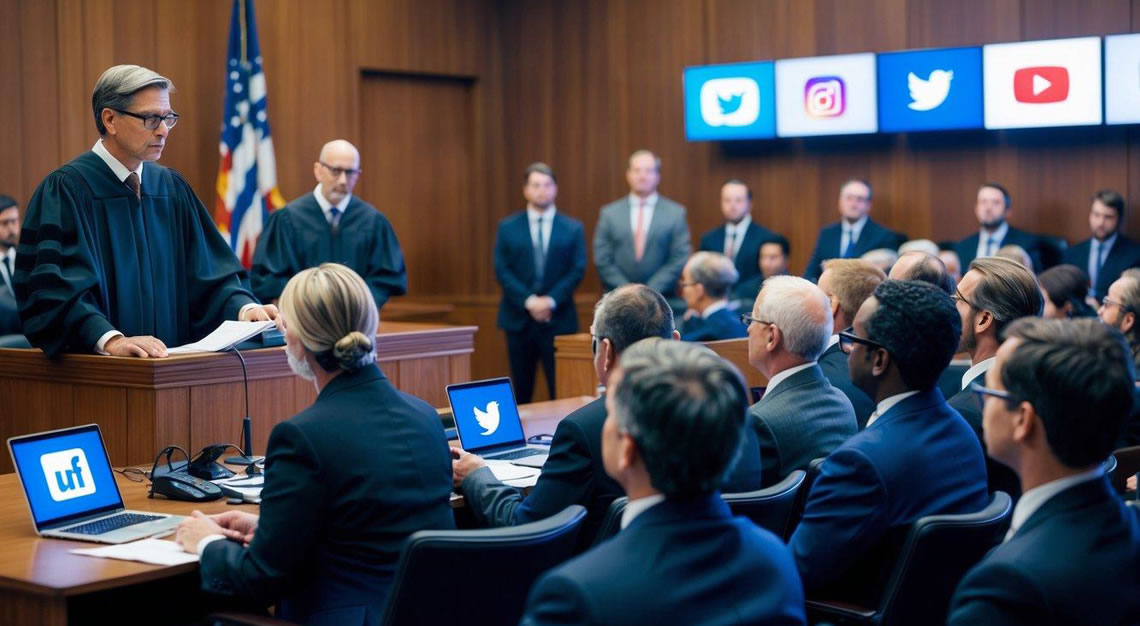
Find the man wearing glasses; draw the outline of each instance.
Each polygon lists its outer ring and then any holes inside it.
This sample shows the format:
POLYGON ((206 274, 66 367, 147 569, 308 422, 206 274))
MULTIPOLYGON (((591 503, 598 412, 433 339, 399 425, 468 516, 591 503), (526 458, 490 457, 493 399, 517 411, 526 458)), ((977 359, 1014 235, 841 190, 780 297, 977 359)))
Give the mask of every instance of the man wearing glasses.
POLYGON ((1140 268, 1125 270, 1120 277, 1110 285, 1106 295, 1102 300, 1097 314, 1100 320, 1123 333, 1128 342, 1134 363, 1140 363, 1140 324, 1138 324, 1140 313, 1140 268))
POLYGON ((289 279, 302 270, 328 262, 346 265, 362 276, 372 292, 378 309, 392 296, 407 293, 407 276, 403 254, 392 225, 375 207, 351 194, 361 174, 359 151, 346 140, 333 140, 324 145, 313 167, 317 185, 315 189, 270 215, 256 247, 251 272, 251 283, 255 295, 263 301, 275 303, 289 279))
POLYGON ((170 104, 171 81, 149 69, 131 64, 109 68, 98 80, 91 96, 95 125, 101 137, 93 148, 45 177, 28 204, 13 280, 25 334, 31 343, 53 358, 68 350, 121 356, 166 357, 166 348, 199 340, 225 320, 267 320, 277 318, 276 306, 261 306, 241 284, 247 275, 190 186, 180 174, 157 164, 170 132, 179 119, 170 104))

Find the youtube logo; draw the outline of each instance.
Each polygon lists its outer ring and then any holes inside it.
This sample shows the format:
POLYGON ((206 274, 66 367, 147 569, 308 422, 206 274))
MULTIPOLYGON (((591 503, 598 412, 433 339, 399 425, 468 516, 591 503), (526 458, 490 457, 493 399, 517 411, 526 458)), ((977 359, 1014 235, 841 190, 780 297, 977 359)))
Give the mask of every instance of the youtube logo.
POLYGON ((1016 70, 1013 77, 1014 95, 1017 102, 1035 104, 1064 102, 1069 96, 1069 74, 1067 68, 1060 66, 1034 66, 1016 70))

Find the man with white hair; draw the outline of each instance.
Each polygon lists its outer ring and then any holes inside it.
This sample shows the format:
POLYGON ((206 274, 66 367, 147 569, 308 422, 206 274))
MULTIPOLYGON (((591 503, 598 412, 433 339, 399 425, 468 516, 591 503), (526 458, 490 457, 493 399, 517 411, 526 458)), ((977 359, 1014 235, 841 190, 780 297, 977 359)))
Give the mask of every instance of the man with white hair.
POLYGON ((257 245, 251 270, 251 283, 255 295, 263 301, 275 301, 291 277, 302 270, 328 262, 343 264, 357 272, 367 283, 379 309, 392 295, 401 295, 407 293, 407 274, 402 251, 390 221, 372 205, 351 194, 361 174, 359 152, 350 142, 338 139, 325 143, 313 168, 317 188, 270 214, 257 245))
POLYGON ((90 150, 46 176, 29 202, 12 278, 28 341, 53 358, 66 351, 93 352, 117 356, 166 357, 168 347, 198 341, 225 320, 268 320, 277 317, 276 306, 261 306, 243 286, 247 275, 186 180, 178 173, 155 163, 161 156, 170 132, 180 118, 171 107, 172 81, 151 70, 130 64, 110 68, 98 79, 91 98, 95 125, 101 137, 90 150))
POLYGON ((802 277, 778 276, 766 280, 756 300, 751 316, 743 316, 748 322, 748 354, 750 364, 769 379, 764 396, 750 410, 750 424, 755 429, 760 445, 763 484, 767 486, 778 482, 793 471, 806 468, 813 459, 824 457, 858 431, 854 408, 845 394, 831 385, 817 361, 828 345, 832 332, 832 317, 829 299, 820 288, 802 277))
POLYGON ((680 284, 680 292, 687 306, 686 318, 680 330, 682 338, 687 341, 711 341, 747 337, 747 332, 738 315, 727 307, 733 286, 737 281, 738 273, 732 261, 727 256, 714 252, 701 251, 693 255, 683 269, 680 284))

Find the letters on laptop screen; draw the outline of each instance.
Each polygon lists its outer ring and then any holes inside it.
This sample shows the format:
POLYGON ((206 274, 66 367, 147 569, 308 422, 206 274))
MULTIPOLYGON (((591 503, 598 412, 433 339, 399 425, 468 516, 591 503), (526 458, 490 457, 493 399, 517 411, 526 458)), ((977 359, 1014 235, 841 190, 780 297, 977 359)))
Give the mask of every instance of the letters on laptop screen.
POLYGON ((509 381, 504 379, 500 381, 450 387, 448 391, 455 421, 464 447, 470 450, 514 442, 522 442, 524 437, 514 397, 509 381))
POLYGON ((35 520, 38 526, 103 509, 121 506, 121 499, 97 428, 93 426, 71 432, 45 435, 11 442, 11 450, 35 520))

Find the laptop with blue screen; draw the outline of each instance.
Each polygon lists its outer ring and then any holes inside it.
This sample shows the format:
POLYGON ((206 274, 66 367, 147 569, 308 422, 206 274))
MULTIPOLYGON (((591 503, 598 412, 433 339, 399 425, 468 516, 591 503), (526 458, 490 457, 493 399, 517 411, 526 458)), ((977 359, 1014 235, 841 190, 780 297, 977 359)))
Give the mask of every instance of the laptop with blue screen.
POLYGON ((549 450, 549 446, 527 444, 510 380, 506 377, 449 385, 446 389, 461 446, 465 450, 489 459, 509 461, 517 465, 540 468, 545 463, 549 450))
POLYGON ((126 510, 113 474, 98 425, 92 424, 8 439, 8 446, 29 507, 37 534, 48 537, 116 544, 152 536, 172 531, 185 517, 157 513, 126 510))

